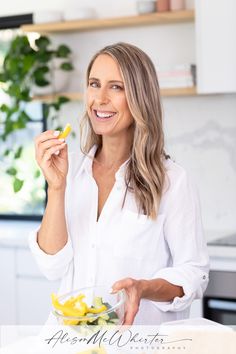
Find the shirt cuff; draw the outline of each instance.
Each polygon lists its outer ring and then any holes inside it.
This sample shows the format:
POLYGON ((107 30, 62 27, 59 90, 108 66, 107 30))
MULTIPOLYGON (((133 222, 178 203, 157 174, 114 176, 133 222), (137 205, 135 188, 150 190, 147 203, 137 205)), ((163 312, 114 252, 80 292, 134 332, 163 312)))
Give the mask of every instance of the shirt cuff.
POLYGON ((45 253, 39 246, 37 239, 37 235, 39 229, 30 232, 28 240, 29 246, 32 253, 42 273, 50 280, 55 280, 61 278, 66 272, 68 268, 70 262, 73 257, 73 250, 71 241, 69 237, 67 242, 65 246, 59 251, 56 254, 52 255, 45 253))
POLYGON ((166 302, 153 302, 155 305, 157 307, 164 312, 171 311, 175 312, 184 310, 192 304, 193 300, 202 298, 204 292, 207 286, 209 278, 208 277, 208 273, 190 266, 184 266, 182 267, 164 268, 157 272, 153 278, 154 279, 160 278, 165 280, 174 285, 181 286, 184 292, 184 297, 175 297, 172 301, 166 302))

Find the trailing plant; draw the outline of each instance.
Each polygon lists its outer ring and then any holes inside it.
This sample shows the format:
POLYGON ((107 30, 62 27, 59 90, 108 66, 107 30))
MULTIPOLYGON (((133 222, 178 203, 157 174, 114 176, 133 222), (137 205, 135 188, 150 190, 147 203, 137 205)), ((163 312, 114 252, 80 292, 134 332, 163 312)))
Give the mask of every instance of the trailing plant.
MULTIPOLYGON (((60 69, 64 71, 70 71, 74 69, 71 60, 71 50, 67 45, 61 44, 56 49, 52 49, 50 39, 45 36, 39 37, 31 47, 27 35, 18 36, 12 40, 8 51, 4 59, 2 70, 0 72, 0 84, 2 88, 9 97, 9 103, 4 103, 0 105, 0 141, 7 143, 10 139, 17 131, 27 129, 27 123, 34 121, 27 111, 27 105, 33 100, 32 87, 44 87, 50 84, 51 65, 54 58, 62 58, 60 69)), ((1 161, 7 160, 5 172, 12 177, 14 191, 17 192, 23 188, 24 180, 19 177, 19 172, 16 166, 16 160, 21 158, 24 148, 24 142, 20 142, 14 141, 14 146, 9 146, 1 152, 1 161)), ((70 100, 66 97, 60 96, 52 102, 44 104, 45 119, 49 117, 51 113, 58 113, 63 105, 70 100)), ((59 120, 57 123, 58 114, 53 116, 55 129, 60 129, 59 120)), ((36 179, 40 174, 38 169, 35 174, 36 179)))

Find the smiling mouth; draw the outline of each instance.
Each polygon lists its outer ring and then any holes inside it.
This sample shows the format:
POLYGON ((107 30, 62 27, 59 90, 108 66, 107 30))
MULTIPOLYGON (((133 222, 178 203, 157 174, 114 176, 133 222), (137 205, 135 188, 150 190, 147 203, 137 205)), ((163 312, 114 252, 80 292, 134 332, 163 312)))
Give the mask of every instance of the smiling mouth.
POLYGON ((110 112, 107 111, 107 112, 95 110, 93 110, 95 115, 97 119, 102 120, 106 120, 110 119, 116 115, 116 112, 112 112, 108 111, 110 112))

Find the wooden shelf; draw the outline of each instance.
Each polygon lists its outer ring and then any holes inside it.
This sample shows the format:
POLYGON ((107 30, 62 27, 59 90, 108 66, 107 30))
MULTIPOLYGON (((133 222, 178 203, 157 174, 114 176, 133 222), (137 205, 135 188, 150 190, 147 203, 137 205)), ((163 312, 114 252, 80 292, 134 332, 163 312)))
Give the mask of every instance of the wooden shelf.
POLYGON ((81 20, 60 22, 39 24, 27 25, 20 26, 24 32, 56 33, 57 32, 85 31, 97 29, 101 29, 121 27, 141 26, 142 25, 164 24, 190 22, 194 21, 194 10, 184 10, 184 11, 153 13, 143 15, 122 17, 114 18, 92 19, 87 19, 81 20))
POLYGON ((176 88, 161 89, 161 96, 164 97, 184 96, 193 96, 197 95, 197 90, 195 86, 192 87, 176 88))
POLYGON ((45 95, 35 96, 34 95, 33 100, 36 101, 51 102, 56 99, 60 96, 64 96, 68 98, 72 101, 81 101, 84 99, 84 95, 82 93, 76 92, 68 92, 70 93, 65 92, 63 93, 58 93, 45 95))
MULTIPOLYGON (((192 96, 197 95, 197 91, 195 85, 194 87, 178 88, 161 89, 161 96, 163 97, 192 96)), ((37 96, 33 97, 33 100, 38 100, 46 102, 54 101, 53 100, 60 96, 64 96, 69 98, 72 101, 81 101, 84 99, 84 95, 82 93, 76 92, 72 92, 74 93, 61 93, 49 95, 37 96)))

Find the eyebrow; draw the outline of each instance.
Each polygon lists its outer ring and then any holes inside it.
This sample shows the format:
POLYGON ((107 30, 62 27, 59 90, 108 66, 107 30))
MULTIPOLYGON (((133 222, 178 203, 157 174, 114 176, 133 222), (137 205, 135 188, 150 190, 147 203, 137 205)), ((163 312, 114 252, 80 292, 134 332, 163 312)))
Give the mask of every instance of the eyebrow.
MULTIPOLYGON (((110 80, 107 82, 112 83, 117 83, 118 82, 124 84, 123 81, 117 80, 110 80)), ((101 81, 98 79, 98 78, 90 77, 89 80, 101 81)))

